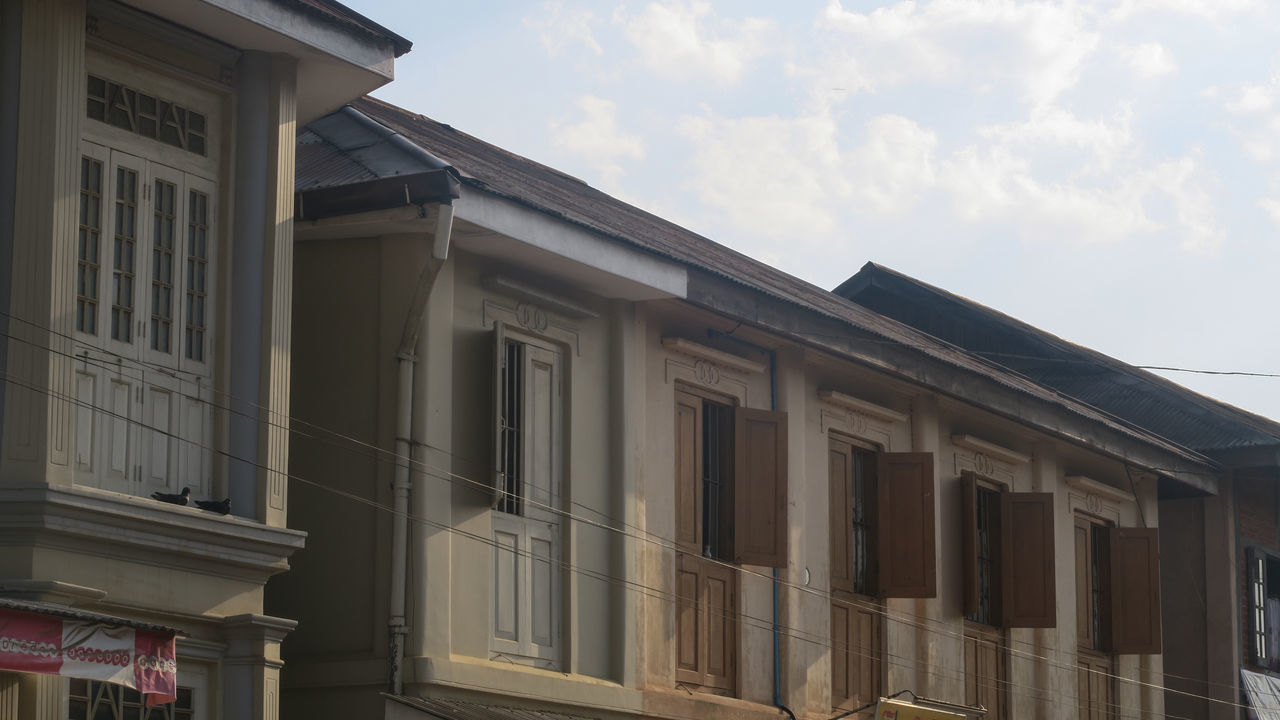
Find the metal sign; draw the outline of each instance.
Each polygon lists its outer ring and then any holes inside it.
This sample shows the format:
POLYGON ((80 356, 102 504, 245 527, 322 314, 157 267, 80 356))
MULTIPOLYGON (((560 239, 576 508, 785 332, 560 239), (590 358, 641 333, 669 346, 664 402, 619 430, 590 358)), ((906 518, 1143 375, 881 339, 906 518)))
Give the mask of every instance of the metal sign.
POLYGON ((966 715, 947 712, 901 701, 881 699, 877 705, 875 720, 965 720, 966 715))

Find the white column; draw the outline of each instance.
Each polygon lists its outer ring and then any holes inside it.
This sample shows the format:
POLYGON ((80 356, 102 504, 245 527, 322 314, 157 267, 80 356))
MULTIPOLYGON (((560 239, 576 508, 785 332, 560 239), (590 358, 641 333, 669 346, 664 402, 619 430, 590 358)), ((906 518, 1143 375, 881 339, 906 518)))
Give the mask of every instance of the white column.
POLYGON ((222 624, 221 631, 227 647, 222 663, 222 716, 229 719, 246 720, 275 720, 279 717, 280 671, 283 665, 280 655, 280 644, 285 636, 297 626, 296 621, 256 614, 242 614, 226 618, 222 624))

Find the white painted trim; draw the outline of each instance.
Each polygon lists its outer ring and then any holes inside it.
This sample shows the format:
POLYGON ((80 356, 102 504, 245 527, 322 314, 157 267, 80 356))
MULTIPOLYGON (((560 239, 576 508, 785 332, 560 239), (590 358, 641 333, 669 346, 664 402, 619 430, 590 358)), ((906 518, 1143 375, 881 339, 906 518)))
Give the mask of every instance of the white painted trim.
POLYGON ((1007 463, 1016 464, 1024 464, 1030 461, 1031 457, 996 444, 966 434, 956 434, 951 436, 951 442, 955 446, 975 451, 1007 463))
POLYGON ((1068 486, 1088 495, 1094 495, 1118 503, 1123 502, 1136 503, 1136 498, 1132 493, 1122 490, 1093 479, 1083 476, 1066 476, 1065 481, 1068 486))
POLYGON ((687 271, 682 265, 633 248, 580 227, 550 217, 543 213, 499 197, 467 188, 454 204, 456 218, 585 265, 648 287, 667 295, 683 298, 687 296, 687 271))
POLYGON ((755 373, 762 373, 766 369, 765 365, 677 337, 662 337, 662 345, 670 351, 706 361, 724 368, 748 374, 755 373))
POLYGON ((908 421, 911 417, 906 414, 851 396, 832 390, 819 390, 818 395, 819 399, 823 402, 880 420, 891 423, 908 421))

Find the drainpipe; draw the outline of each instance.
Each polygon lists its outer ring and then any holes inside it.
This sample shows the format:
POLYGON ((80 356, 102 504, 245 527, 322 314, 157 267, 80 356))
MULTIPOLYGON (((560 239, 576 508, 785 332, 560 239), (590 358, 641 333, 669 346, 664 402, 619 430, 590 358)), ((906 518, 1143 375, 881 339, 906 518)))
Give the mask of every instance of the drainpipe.
POLYGON ((408 630, 405 616, 407 572, 407 547, 409 523, 410 463, 413 407, 413 373, 417 358, 414 351, 426 306, 436 279, 447 258, 451 236, 454 211, 452 204, 440 204, 431 255, 420 272, 408 310, 401 339, 395 354, 398 366, 398 378, 395 437, 396 449, 396 464, 393 485, 393 518, 389 614, 388 688, 390 693, 400 695, 403 691, 402 667, 405 640, 408 630))
MULTIPOLYGON (((780 630, 780 605, 779 594, 780 578, 778 568, 772 568, 772 641, 774 680, 773 702, 775 706, 789 716, 793 720, 797 720, 793 711, 782 702, 781 685, 780 630)), ((708 338, 720 337, 766 354, 769 358, 770 410, 777 411, 777 363, 775 350, 733 337, 732 333, 736 331, 737 327, 727 333, 712 330, 708 330, 708 338)))

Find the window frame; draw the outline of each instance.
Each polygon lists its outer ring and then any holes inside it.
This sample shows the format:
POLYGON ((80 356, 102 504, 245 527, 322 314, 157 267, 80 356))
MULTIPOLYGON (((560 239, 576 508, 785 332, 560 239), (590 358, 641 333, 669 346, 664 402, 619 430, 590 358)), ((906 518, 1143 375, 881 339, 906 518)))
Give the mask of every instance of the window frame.
POLYGON ((562 513, 568 437, 565 430, 570 372, 569 353, 556 341, 517 330, 496 320, 493 333, 493 450, 494 464, 489 513, 493 539, 489 643, 491 651, 518 662, 548 669, 558 669, 564 657, 564 531, 562 513), (534 428, 535 403, 529 400, 536 390, 527 374, 539 364, 548 368, 546 410, 551 416, 543 445, 527 440, 527 433, 534 428), (538 488, 531 467, 543 459, 547 461, 548 487, 538 488), (512 389, 520 393, 518 426, 506 421, 512 389), (516 492, 509 490, 509 463, 516 459, 521 464, 516 492), (520 374, 519 382, 512 381, 510 347, 521 348, 515 355, 520 374), (522 433, 515 456, 511 455, 513 433, 522 433), (544 458, 535 457, 541 451, 548 455, 544 458))
POLYGON ((831 650, 831 705, 833 709, 853 709, 881 696, 884 684, 884 641, 883 604, 876 594, 876 568, 879 562, 878 551, 876 480, 877 457, 883 446, 831 431, 828 436, 829 535, 831 650), (864 529, 865 557, 861 582, 858 578, 855 544, 856 524, 854 501, 858 480, 862 480, 862 496, 859 503, 870 520, 864 529), (836 467, 837 457, 846 467, 836 467))

